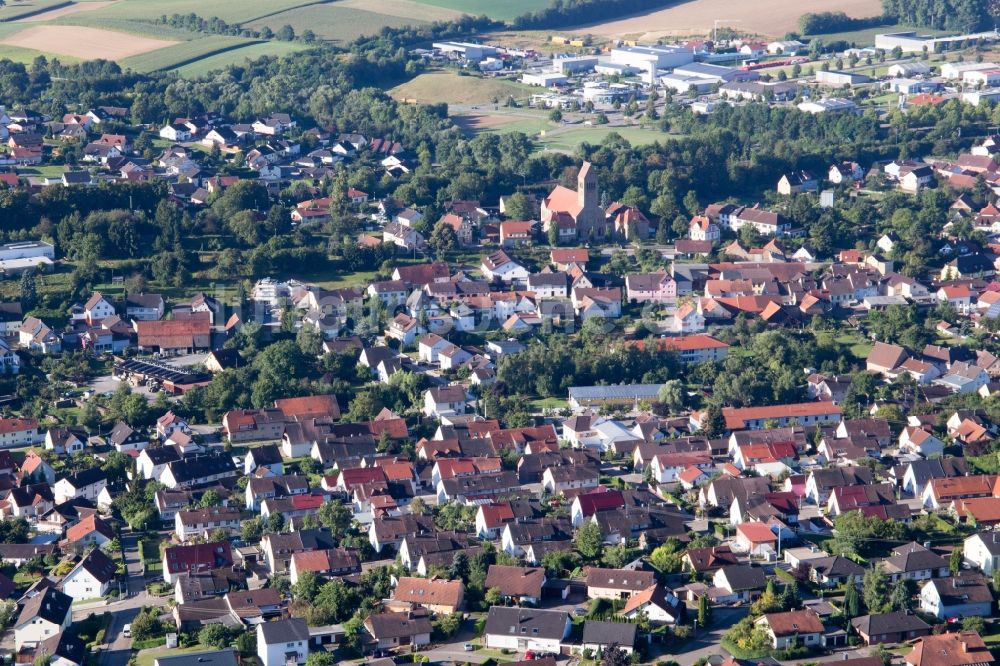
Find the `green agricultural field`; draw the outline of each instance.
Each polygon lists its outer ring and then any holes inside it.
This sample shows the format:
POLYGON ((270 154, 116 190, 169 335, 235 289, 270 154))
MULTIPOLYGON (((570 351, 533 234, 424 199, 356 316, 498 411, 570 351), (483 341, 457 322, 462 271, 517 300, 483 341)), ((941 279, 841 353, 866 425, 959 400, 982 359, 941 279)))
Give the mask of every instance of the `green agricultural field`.
POLYGON ((257 41, 237 37, 219 36, 207 36, 200 39, 184 42, 124 59, 120 64, 124 67, 144 72, 168 70, 188 64, 194 63, 203 58, 258 43, 257 41))
POLYGON ((266 18, 245 23, 244 27, 258 30, 266 26, 275 31, 285 25, 290 25, 298 35, 307 30, 312 30, 319 38, 335 42, 349 42, 360 36, 377 34, 384 27, 396 28, 425 23, 411 18, 402 18, 351 7, 342 7, 335 3, 312 5, 272 14, 266 18))
POLYGON ((182 76, 192 78, 199 77, 214 71, 222 69, 230 65, 237 65, 265 56, 284 56, 308 48, 308 45, 292 42, 268 41, 253 44, 202 58, 194 62, 179 67, 175 70, 182 76))
POLYGON ((153 20, 162 15, 194 13, 206 18, 216 16, 230 23, 241 23, 293 8, 316 3, 316 0, 229 0, 221 2, 207 3, 202 0, 120 0, 113 4, 91 13, 95 18, 138 20, 153 20))
MULTIPOLYGON (((44 23, 52 25, 69 25, 117 31, 148 37, 176 41, 187 41, 204 38, 206 34, 156 24, 149 21, 133 19, 121 19, 98 16, 98 12, 86 12, 57 18, 44 23)), ((33 24, 13 24, 24 28, 33 24)))
POLYGON ((545 9, 551 4, 549 0, 504 0, 500 1, 494 0, 414 0, 420 3, 473 15, 486 15, 499 20, 509 20, 526 13, 545 9))
POLYGON ((62 63, 70 64, 80 62, 79 59, 71 56, 61 55, 57 56, 37 50, 10 45, 0 44, 0 60, 5 59, 24 64, 30 64, 39 56, 44 56, 51 59, 55 57, 62 63))
POLYGON ((11 21, 62 6, 69 4, 68 0, 8 0, 5 6, 0 7, 0 22, 11 21))

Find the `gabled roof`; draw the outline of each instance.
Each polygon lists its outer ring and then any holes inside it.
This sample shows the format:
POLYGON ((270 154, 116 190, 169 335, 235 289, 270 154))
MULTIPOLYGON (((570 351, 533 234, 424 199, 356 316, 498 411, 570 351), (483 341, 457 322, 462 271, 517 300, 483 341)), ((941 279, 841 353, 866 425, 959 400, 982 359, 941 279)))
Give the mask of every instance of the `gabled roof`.
POLYGON ((391 598, 398 601, 428 606, 433 605, 442 605, 457 609, 462 600, 464 587, 461 581, 457 581, 408 577, 400 577, 391 598))
MULTIPOLYGON (((98 547, 89 552, 76 566, 73 571, 84 570, 92 576, 99 582, 103 584, 109 582, 115 578, 117 570, 117 564, 106 555, 98 547)), ((67 575, 67 577, 71 576, 73 572, 67 575)))
POLYGON ((37 619, 43 620, 58 625, 62 625, 71 610, 73 598, 51 587, 26 600, 15 624, 15 628, 20 627, 37 619))

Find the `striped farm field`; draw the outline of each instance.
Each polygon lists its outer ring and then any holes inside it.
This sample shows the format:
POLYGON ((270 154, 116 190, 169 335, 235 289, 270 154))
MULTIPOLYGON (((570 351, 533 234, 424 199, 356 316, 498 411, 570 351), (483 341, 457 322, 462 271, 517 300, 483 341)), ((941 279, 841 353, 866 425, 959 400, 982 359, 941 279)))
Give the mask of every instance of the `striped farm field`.
MULTIPOLYGON (((89 13, 79 13, 58 18, 48 22, 47 25, 61 25, 80 26, 121 32, 175 41, 188 41, 205 37, 205 34, 158 24, 152 22, 132 19, 116 19, 99 16, 99 12, 89 13)), ((31 24, 19 22, 15 25, 23 26, 31 24)))
POLYGON ((120 63, 123 67, 142 72, 162 71, 176 68, 222 52, 242 48, 257 43, 257 41, 238 37, 220 36, 213 36, 182 42, 153 51, 123 59, 120 63))
POLYGON ((192 78, 199 77, 231 65, 238 65, 265 56, 282 56, 308 48, 307 45, 291 42, 270 41, 256 43, 202 58, 174 69, 183 77, 192 78))
POLYGON ((0 22, 12 21, 28 16, 45 12, 60 7, 72 5, 70 0, 9 0, 6 4, 0 8, 0 22))
POLYGON ((119 0, 113 4, 92 13, 102 18, 152 21, 164 14, 182 14, 193 13, 206 17, 216 16, 230 23, 241 23, 297 7, 313 4, 318 0, 226 0, 208 3, 203 0, 119 0))

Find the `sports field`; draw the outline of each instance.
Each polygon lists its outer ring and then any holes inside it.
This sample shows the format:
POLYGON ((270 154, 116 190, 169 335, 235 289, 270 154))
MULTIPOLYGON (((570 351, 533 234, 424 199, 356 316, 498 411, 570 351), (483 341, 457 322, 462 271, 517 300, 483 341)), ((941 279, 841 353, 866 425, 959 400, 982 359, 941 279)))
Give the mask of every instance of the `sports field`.
POLYGON ((669 8, 590 26, 582 26, 575 31, 606 37, 629 37, 642 40, 654 40, 665 37, 710 34, 717 19, 719 25, 772 37, 780 37, 789 32, 797 31, 799 15, 810 12, 842 11, 855 18, 880 15, 882 11, 880 0, 807 0, 797 3, 790 3, 786 0, 745 0, 741 2, 730 0, 689 0, 669 8))

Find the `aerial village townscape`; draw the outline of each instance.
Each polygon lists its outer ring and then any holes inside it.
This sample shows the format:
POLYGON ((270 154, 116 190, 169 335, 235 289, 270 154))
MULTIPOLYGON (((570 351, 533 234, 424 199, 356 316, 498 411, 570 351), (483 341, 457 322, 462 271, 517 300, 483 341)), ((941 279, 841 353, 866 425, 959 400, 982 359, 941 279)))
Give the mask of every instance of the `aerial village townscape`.
POLYGON ((363 664, 598 666, 994 666, 1000 658, 1000 5, 990 0, 825 0, 809 3, 720 0, 0 0, 0 655, 5 663, 38 666, 325 666, 363 664))

